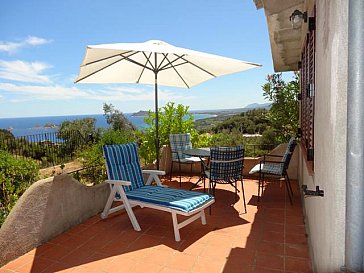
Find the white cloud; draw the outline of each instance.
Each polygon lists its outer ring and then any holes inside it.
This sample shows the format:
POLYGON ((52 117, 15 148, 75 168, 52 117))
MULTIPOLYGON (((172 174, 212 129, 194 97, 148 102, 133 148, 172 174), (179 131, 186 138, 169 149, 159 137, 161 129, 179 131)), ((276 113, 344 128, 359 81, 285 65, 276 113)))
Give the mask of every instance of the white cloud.
POLYGON ((46 44, 51 42, 51 40, 46 40, 46 39, 34 36, 29 36, 24 42, 25 44, 34 46, 46 44))
POLYGON ((0 60, 0 78, 8 80, 25 82, 34 83, 50 83, 51 81, 49 76, 41 74, 46 69, 53 67, 50 65, 45 63, 39 62, 26 62, 19 60, 12 61, 8 61, 0 60))
POLYGON ((0 41, 0 53, 1 51, 9 53, 14 53, 21 49, 21 48, 29 46, 37 46, 45 44, 52 42, 52 40, 47 40, 47 39, 34 36, 29 36, 23 40, 18 42, 0 41))
MULTIPOLYGON (((21 98, 17 98, 14 100, 72 100, 79 99, 96 100, 104 102, 107 101, 121 101, 125 102, 130 101, 154 101, 154 90, 150 89, 142 89, 135 88, 135 92, 132 92, 133 88, 114 87, 112 88, 103 88, 95 90, 93 89, 82 89, 75 87, 66 87, 58 85, 49 85, 45 86, 35 85, 19 85, 11 83, 0 83, 0 91, 6 92, 15 95, 21 96, 21 98)), ((193 99, 193 97, 189 96, 176 95, 172 92, 166 90, 160 89, 158 93, 160 101, 177 101, 183 99, 193 99)))

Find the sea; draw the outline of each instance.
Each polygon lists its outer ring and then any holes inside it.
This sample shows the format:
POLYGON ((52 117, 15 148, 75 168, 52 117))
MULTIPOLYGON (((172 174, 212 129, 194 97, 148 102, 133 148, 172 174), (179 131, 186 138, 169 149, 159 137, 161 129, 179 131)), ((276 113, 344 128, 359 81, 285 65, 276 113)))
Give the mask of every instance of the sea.
MULTIPOLYGON (((38 134, 51 133, 58 131, 59 126, 62 122, 67 121, 71 121, 84 118, 94 118, 96 121, 96 128, 107 128, 109 127, 103 114, 95 114, 93 115, 83 115, 61 116, 30 117, 18 118, 0 118, 0 129, 6 129, 10 131, 15 137, 25 136, 38 134), (50 128, 46 126, 48 124, 52 124, 56 126, 50 128)), ((136 116, 131 113, 124 113, 125 117, 136 127, 139 129, 143 129, 148 127, 148 125, 144 123, 144 116, 136 116)), ((207 114, 193 114, 195 120, 209 118, 217 115, 207 114)))

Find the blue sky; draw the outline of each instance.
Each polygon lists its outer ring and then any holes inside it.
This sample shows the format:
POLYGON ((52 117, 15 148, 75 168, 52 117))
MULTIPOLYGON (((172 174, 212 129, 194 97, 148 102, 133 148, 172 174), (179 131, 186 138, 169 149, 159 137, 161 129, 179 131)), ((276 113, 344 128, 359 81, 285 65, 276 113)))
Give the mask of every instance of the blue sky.
POLYGON ((153 39, 162 40, 173 45, 261 64, 260 68, 216 78, 189 89, 159 86, 159 105, 163 106, 169 101, 189 105, 191 110, 239 108, 254 102, 264 103, 261 87, 267 75, 273 71, 266 21, 263 10, 256 10, 253 0, 232 0, 228 1, 214 0, 143 0, 126 1, 114 0, 95 1, 77 0, 17 0, 1 2, 0 10, 0 117, 13 117, 46 116, 102 113, 102 103, 111 103, 117 108, 125 113, 154 109, 154 86, 131 84, 106 85, 74 84, 87 45, 94 44, 129 42, 142 42, 153 39))

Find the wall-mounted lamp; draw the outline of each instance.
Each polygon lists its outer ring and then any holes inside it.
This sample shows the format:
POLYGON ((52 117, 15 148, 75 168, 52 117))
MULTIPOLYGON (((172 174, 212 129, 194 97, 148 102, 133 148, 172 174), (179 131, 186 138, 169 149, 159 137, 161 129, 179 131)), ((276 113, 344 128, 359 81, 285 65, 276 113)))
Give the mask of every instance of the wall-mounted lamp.
POLYGON ((307 23, 307 12, 302 13, 302 12, 298 10, 294 10, 290 17, 289 18, 291 22, 292 26, 293 29, 297 29, 301 27, 303 22, 307 23))

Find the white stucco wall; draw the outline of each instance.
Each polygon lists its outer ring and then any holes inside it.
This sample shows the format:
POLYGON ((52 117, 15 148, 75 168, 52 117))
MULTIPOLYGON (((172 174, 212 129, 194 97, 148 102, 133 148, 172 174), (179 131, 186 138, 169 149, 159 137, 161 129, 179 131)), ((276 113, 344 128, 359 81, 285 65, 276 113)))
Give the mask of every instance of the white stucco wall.
POLYGON ((316 4, 316 77, 314 143, 315 160, 314 175, 309 175, 302 151, 300 149, 299 178, 301 184, 306 184, 311 190, 318 186, 325 191, 325 197, 308 197, 304 198, 305 213, 311 251, 315 272, 339 272, 344 263, 345 229, 345 201, 346 159, 346 124, 347 66, 347 52, 348 0, 318 0, 316 4))

